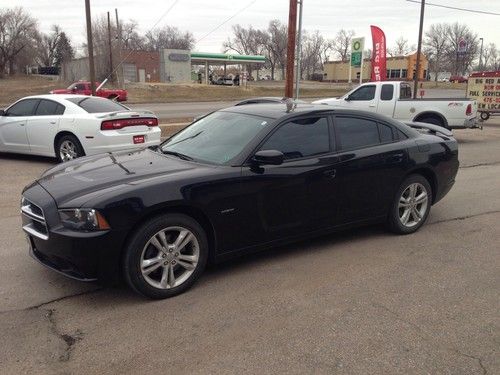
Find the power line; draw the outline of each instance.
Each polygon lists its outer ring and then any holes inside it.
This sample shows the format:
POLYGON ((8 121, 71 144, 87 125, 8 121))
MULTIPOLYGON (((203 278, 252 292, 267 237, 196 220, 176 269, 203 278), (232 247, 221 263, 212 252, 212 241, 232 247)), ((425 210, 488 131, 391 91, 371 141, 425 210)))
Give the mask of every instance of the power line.
MULTIPOLYGON (((174 1, 170 7, 164 12, 156 22, 148 31, 149 32, 153 30, 161 21, 172 9, 177 3, 180 0, 174 0, 174 1)), ((105 80, 107 80, 111 75, 117 71, 117 70, 125 61, 134 51, 135 50, 130 50, 130 52, 123 58, 121 60, 113 70, 106 78, 105 80)), ((102 83, 101 86, 103 85, 102 83)))
MULTIPOLYGON (((456 7, 439 4, 431 3, 426 2, 426 5, 431 6, 439 7, 442 8, 456 10, 474 13, 492 15, 500 16, 500 13, 476 10, 469 9, 456 7)), ((422 2, 418 0, 407 0, 405 1, 419 4, 422 2)))
POLYGON ((214 32, 232 19, 245 10, 255 3, 258 0, 253 0, 244 7, 239 10, 231 16, 218 25, 213 29, 203 36, 196 41, 195 44, 199 42, 214 32))

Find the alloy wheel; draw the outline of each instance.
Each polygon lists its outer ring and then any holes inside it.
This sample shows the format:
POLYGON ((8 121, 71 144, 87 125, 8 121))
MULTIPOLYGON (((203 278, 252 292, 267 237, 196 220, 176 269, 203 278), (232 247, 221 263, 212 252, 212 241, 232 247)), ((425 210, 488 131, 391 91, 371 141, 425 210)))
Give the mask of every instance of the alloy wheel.
POLYGON ((59 149, 61 161, 69 161, 74 159, 78 157, 77 147, 76 146, 72 141, 68 140, 64 140, 61 144, 59 149))
POLYGON ((428 194, 426 188, 420 183, 416 182, 409 185, 403 192, 399 200, 398 209, 399 219, 402 225, 409 228, 413 227, 419 224, 425 216, 428 204, 428 194))
POLYGON ((194 272, 199 261, 200 255, 200 248, 198 240, 194 234, 188 228, 177 226, 172 226, 161 230, 151 237, 144 247, 140 259, 140 267, 143 278, 150 285, 159 289, 170 289, 179 286, 189 279, 194 272))

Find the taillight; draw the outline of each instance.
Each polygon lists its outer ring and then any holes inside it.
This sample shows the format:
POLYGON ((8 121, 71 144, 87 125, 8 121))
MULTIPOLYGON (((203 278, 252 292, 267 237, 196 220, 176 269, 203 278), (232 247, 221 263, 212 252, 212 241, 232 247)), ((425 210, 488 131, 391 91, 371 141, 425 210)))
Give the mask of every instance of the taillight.
POLYGON ((158 126, 158 118, 133 118, 131 119, 126 119, 106 120, 101 123, 101 130, 116 130, 131 126, 140 126, 142 125, 151 127, 152 126, 158 126))
POLYGON ((468 104, 466 110, 466 115, 471 115, 472 113, 472 104, 468 104))

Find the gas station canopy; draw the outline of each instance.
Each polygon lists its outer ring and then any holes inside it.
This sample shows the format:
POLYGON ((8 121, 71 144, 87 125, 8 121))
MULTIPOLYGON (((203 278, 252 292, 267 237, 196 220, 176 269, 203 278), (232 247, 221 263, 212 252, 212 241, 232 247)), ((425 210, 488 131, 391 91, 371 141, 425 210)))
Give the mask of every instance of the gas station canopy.
POLYGON ((246 64, 251 63, 264 64, 266 61, 266 57, 257 55, 237 55, 221 53, 211 53, 195 52, 191 52, 190 55, 192 64, 204 64, 207 62, 210 64, 246 64))

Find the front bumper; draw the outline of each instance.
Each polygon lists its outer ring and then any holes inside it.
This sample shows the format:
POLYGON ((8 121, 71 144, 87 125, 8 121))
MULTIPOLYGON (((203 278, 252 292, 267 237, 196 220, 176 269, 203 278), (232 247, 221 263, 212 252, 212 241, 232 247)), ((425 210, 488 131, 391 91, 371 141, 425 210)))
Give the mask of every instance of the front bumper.
POLYGON ((116 274, 119 269, 119 257, 122 240, 121 233, 110 231, 88 232, 78 232, 67 229, 61 225, 56 204, 52 197, 38 184, 34 184, 23 192, 23 197, 33 204, 34 210, 22 209, 22 226, 27 237, 30 255, 43 265, 71 278, 83 281, 94 281, 101 278, 104 273, 116 274))

